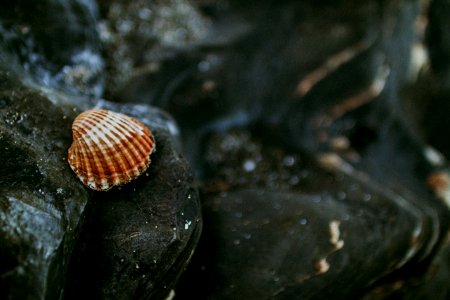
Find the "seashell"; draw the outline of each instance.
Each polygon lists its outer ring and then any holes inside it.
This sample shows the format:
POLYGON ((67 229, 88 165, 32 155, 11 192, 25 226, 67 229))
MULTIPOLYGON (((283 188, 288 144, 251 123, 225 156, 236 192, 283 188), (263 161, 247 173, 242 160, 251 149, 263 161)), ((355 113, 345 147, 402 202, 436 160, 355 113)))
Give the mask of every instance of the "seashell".
POLYGON ((77 116, 72 124, 73 142, 68 151, 68 160, 71 167, 81 181, 93 190, 106 191, 115 186, 124 184, 136 178, 146 170, 150 163, 150 155, 155 149, 155 142, 151 131, 135 119, 123 114, 101 109, 93 109, 84 112, 77 116))

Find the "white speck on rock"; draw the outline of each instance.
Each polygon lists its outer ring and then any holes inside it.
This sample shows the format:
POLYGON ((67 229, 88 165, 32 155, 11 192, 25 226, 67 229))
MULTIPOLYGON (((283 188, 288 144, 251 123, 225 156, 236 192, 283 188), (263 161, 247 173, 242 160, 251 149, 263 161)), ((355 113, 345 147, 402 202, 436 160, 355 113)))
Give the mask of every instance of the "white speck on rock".
POLYGON ((256 166, 256 164, 254 160, 253 160, 248 159, 244 162, 243 167, 246 172, 251 172, 255 170, 256 166))
POLYGON ((165 299, 166 300, 173 300, 175 298, 175 294, 176 295, 174 290, 172 289, 169 293, 165 299))
POLYGON ((295 163, 295 158, 293 156, 289 155, 283 158, 283 164, 288 167, 290 167, 294 165, 295 163))
POLYGON ((330 269, 330 265, 329 264, 326 260, 326 258, 321 258, 323 259, 316 260, 314 263, 314 268, 316 269, 316 273, 317 275, 325 273, 330 269))
POLYGON ((336 250, 341 249, 344 245, 344 241, 340 239, 340 232, 339 228, 340 224, 340 221, 336 220, 334 220, 329 223, 330 241, 330 243, 334 246, 336 250))
POLYGON ((444 164, 445 160, 442 154, 433 148, 431 147, 427 147, 424 149, 424 153, 425 157, 428 161, 430 163, 435 166, 441 166, 444 164))
POLYGON ((177 123, 171 122, 167 122, 167 126, 171 135, 174 136, 178 136, 180 133, 177 125, 175 124, 177 123))
POLYGON ((299 223, 302 225, 306 225, 308 223, 307 219, 303 218, 299 220, 299 223))
POLYGON ((188 230, 192 222, 190 221, 188 221, 186 220, 184 228, 186 230, 188 230))

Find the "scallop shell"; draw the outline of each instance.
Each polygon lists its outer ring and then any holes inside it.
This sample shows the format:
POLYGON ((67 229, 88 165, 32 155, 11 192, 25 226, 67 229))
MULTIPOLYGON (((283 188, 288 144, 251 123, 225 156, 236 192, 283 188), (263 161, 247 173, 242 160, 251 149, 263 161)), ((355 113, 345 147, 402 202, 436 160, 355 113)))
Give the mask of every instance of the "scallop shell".
POLYGON ((73 142, 68 151, 68 160, 72 169, 83 183, 92 189, 100 191, 106 191, 115 186, 124 184, 136 178, 146 170, 150 163, 150 155, 155 149, 155 142, 151 131, 138 121, 126 115, 102 109, 93 109, 84 112, 77 116, 72 125, 73 137, 73 142))

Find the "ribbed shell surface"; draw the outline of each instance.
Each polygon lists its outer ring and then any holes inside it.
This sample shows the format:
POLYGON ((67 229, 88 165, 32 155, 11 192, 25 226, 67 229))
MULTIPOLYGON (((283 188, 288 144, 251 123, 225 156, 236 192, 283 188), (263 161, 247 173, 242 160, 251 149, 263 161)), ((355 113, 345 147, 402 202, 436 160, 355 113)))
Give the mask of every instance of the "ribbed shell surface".
POLYGON ((68 152, 68 160, 72 169, 84 184, 95 190, 106 191, 115 186, 124 184, 136 178, 146 170, 150 163, 150 155, 155 149, 155 142, 151 131, 138 121, 126 115, 102 109, 93 109, 84 112, 77 116, 72 125, 73 137, 73 142, 68 152))

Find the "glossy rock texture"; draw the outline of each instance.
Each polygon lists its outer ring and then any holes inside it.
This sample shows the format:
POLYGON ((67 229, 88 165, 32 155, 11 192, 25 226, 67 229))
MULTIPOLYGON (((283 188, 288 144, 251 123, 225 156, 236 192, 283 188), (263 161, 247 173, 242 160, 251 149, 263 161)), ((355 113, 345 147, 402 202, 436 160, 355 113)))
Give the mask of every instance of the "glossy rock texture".
POLYGON ((288 150, 290 147, 280 142, 274 143, 275 137, 264 138, 256 133, 251 134, 246 130, 234 130, 223 134, 213 134, 210 140, 209 151, 205 154, 207 169, 203 206, 205 231, 186 278, 188 282, 182 282, 179 293, 185 300, 201 293, 197 291, 191 294, 193 282, 189 279, 196 278, 206 285, 200 298, 213 299, 231 299, 242 297, 248 299, 268 298, 273 299, 337 299, 360 298, 380 276, 402 269, 408 262, 420 260, 436 241, 437 232, 433 232, 435 211, 421 208, 394 192, 383 188, 374 180, 341 161, 348 173, 329 168, 336 157, 332 155, 321 157, 318 164, 307 152, 288 150), (348 262, 358 260, 358 266, 348 262))
MULTIPOLYGON (((174 78, 171 74, 166 72, 167 66, 165 62, 176 58, 180 51, 197 45, 205 38, 209 28, 209 22, 192 2, 185 0, 165 1, 150 1, 146 0, 126 1, 121 0, 105 1, 98 1, 100 14, 99 35, 105 47, 105 63, 108 70, 105 85, 105 92, 108 97, 113 97, 122 102, 146 102, 150 99, 158 100, 166 85, 174 78)), ((181 66, 177 63, 172 70, 176 70, 181 66)))
POLYGON ((75 112, 53 105, 43 94, 20 84, 20 78, 0 69, 0 147, 2 154, 0 165, 0 299, 60 299, 63 287, 66 281, 66 273, 75 242, 79 237, 80 229, 83 225, 83 215, 88 205, 89 194, 75 178, 67 163, 67 148, 70 143, 70 123, 65 120, 75 112))
POLYGON ((300 4, 290 3, 285 6, 272 6, 276 11, 271 22, 264 22, 249 39, 243 40, 230 63, 236 63, 231 82, 216 81, 218 88, 228 92, 223 97, 239 114, 230 114, 211 127, 214 132, 205 139, 210 141, 201 154, 205 176, 204 212, 205 233, 189 273, 178 291, 186 299, 199 296, 208 299, 227 299, 241 297, 248 299, 360 299, 376 297, 380 287, 387 283, 394 289, 405 283, 405 292, 418 277, 423 279, 423 298, 448 299, 448 288, 434 289, 429 287, 448 278, 448 264, 429 264, 431 260, 447 262, 449 219, 448 162, 416 136, 405 118, 401 104, 401 92, 410 79, 410 54, 415 42, 415 24, 420 19, 418 1, 363 1, 351 6, 343 2, 331 5, 325 1, 313 3, 306 1, 300 4), (203 289, 192 289, 200 275, 203 289), (437 276, 421 277, 436 271, 437 276), (256 51, 255 41, 262 43, 256 51), (437 177, 440 184, 431 183, 437 177), (316 167, 310 162, 319 161, 316 167))
POLYGON ((99 97, 103 90, 103 60, 101 56, 98 35, 95 30, 97 14, 97 7, 94 1, 49 1, 45 0, 40 2, 18 1, 3 1, 0 13, 0 42, 3 46, 4 53, 12 54, 13 58, 7 62, 18 64, 41 85, 59 89, 73 96, 99 97))
POLYGON ((155 149, 155 142, 151 131, 135 119, 125 115, 102 109, 93 109, 81 113, 74 121, 72 126, 73 136, 73 142, 69 150, 68 159, 71 167, 81 181, 92 189, 102 191, 106 191, 117 185, 122 185, 136 178, 146 170, 150 163, 150 156, 155 149))

